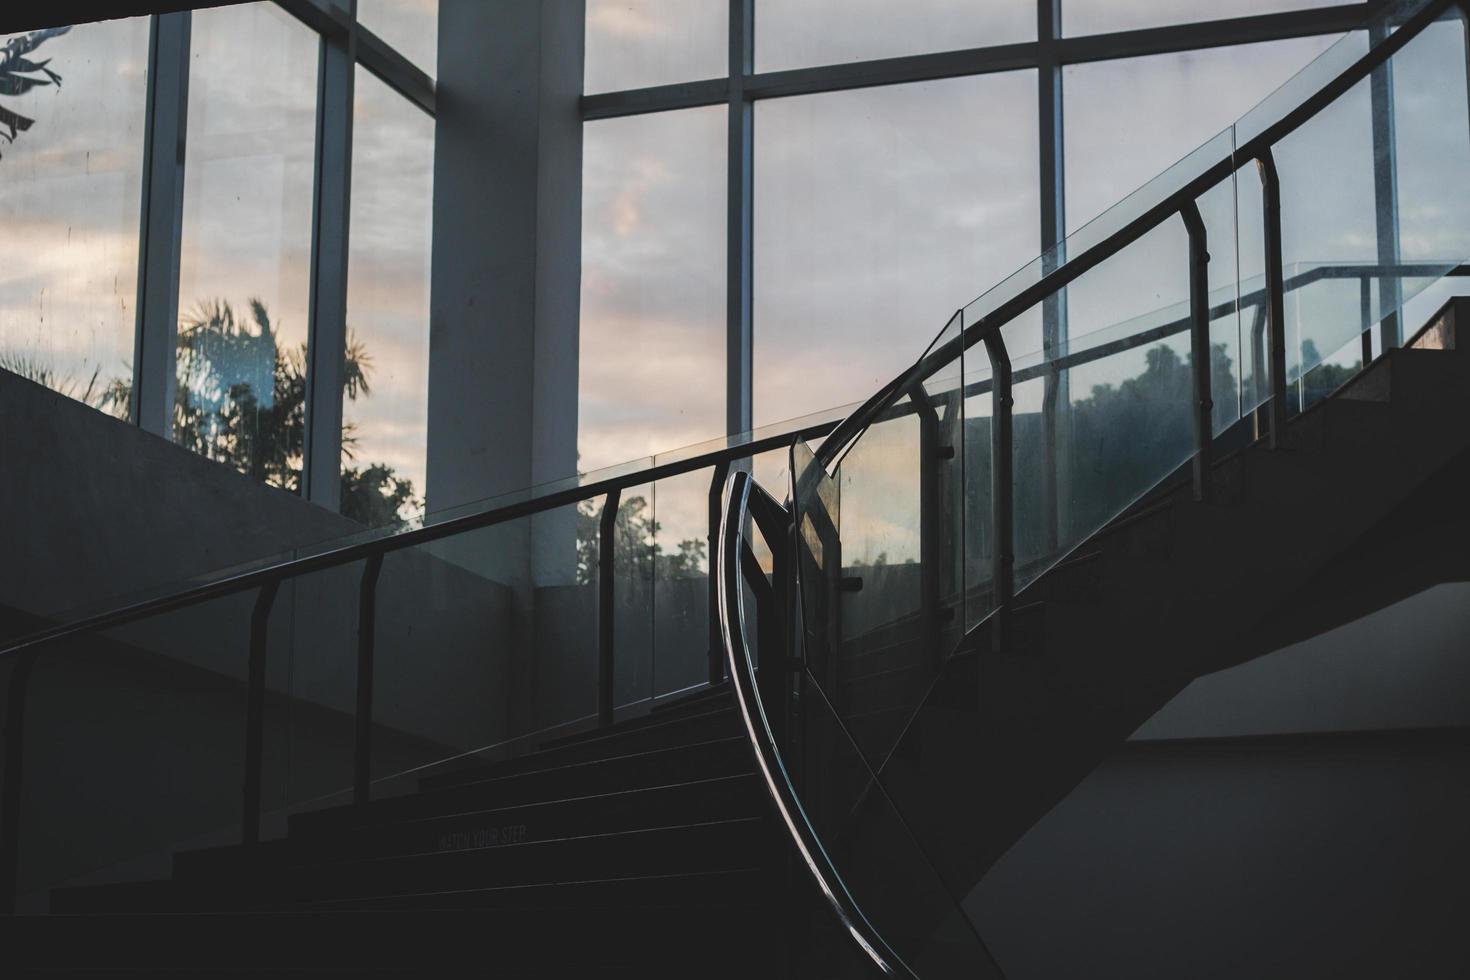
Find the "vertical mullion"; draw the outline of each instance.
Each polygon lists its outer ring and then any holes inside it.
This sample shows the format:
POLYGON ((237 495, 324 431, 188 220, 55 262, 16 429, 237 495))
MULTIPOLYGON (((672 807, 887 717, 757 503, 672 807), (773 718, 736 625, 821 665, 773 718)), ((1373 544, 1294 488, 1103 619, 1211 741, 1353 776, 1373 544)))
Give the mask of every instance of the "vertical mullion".
POLYGON ((188 96, 191 12, 184 11, 153 16, 151 23, 149 69, 147 88, 134 356, 132 421, 143 429, 168 438, 172 438, 172 412, 176 383, 174 350, 177 330, 188 96))
MULTIPOLYGON (((1371 119, 1374 163, 1375 228, 1378 264, 1383 267, 1398 265, 1400 253, 1396 145, 1393 100, 1392 64, 1390 60, 1373 70, 1370 76, 1371 119)), ((1389 311, 1381 320, 1381 347, 1386 350, 1401 346, 1400 316, 1397 312, 1401 295, 1399 278, 1393 273, 1384 273, 1379 280, 1379 298, 1382 309, 1389 311)), ((1387 27, 1378 22, 1370 31, 1371 40, 1375 45, 1387 36, 1387 27)))
MULTIPOLYGON (((1044 275, 1054 270, 1063 261, 1063 243, 1066 235, 1062 68, 1058 59, 1056 42, 1061 36, 1061 0, 1037 0, 1038 74, 1038 130, 1040 201, 1040 245, 1044 275)), ((1065 453, 1065 407, 1070 401, 1066 374, 1050 370, 1044 375, 1042 417, 1046 461, 1042 473, 1045 550, 1049 555, 1058 549, 1060 536, 1062 464, 1065 453)), ((1060 292, 1043 299, 1043 352, 1048 361, 1064 356, 1067 350, 1066 293, 1060 292)))
POLYGON ((323 35, 319 67, 309 343, 304 474, 304 495, 310 500, 335 512, 340 506, 342 423, 342 384, 346 339, 346 311, 356 45, 355 10, 353 24, 344 35, 323 35))
POLYGON ((729 42, 727 207, 727 345, 726 368, 726 433, 739 434, 752 428, 752 282, 753 106, 745 94, 745 78, 753 72, 753 0, 730 0, 729 42))

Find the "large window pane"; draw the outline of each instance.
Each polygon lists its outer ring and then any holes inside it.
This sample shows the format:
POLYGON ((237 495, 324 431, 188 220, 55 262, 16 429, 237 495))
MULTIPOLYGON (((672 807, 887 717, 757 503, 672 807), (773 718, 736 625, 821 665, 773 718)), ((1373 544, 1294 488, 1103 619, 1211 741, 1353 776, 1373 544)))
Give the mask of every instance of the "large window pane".
POLYGON ((391 523, 420 507, 425 487, 434 120, 360 67, 356 79, 347 315, 348 339, 343 415, 342 512, 372 526, 391 523))
POLYGON ((725 76, 728 72, 728 4, 711 0, 586 0, 584 91, 591 93, 611 91, 725 76))
POLYGON ((767 0, 756 5, 755 57, 757 70, 766 71, 962 49, 1035 39, 1036 6, 1033 0, 907 0, 901 4, 889 0, 767 0))
POLYGON ((1332 44, 1336 35, 1069 66, 1064 71, 1067 232, 1077 229, 1227 127, 1332 44))
POLYGON ((0 230, 0 366, 122 417, 127 415, 135 330, 138 236, 149 33, 146 17, 4 36, 0 59, 0 230))
POLYGON ((302 461, 314 154, 318 36, 270 2, 201 10, 193 16, 185 178, 174 436, 179 443, 269 483, 299 492, 302 461), (273 63, 270 71, 259 70, 263 58, 273 63))
POLYGON ((1136 0, 1121 3, 1116 0, 1066 0, 1062 5, 1063 30, 1066 35, 1092 34, 1271 13, 1300 9, 1338 5, 1342 0, 1136 0))
POLYGON ((432 77, 437 71, 438 19, 439 0, 358 0, 357 9, 359 23, 396 49, 432 77))
POLYGON ((754 287, 754 417, 760 426, 862 399, 913 361, 956 310, 1040 251, 1035 72, 1016 72, 759 102, 756 108, 754 287))
POLYGON ((594 122, 584 128, 583 254, 579 370, 579 468, 584 471, 723 435, 725 396, 725 220, 726 196, 725 109, 715 107, 594 122))

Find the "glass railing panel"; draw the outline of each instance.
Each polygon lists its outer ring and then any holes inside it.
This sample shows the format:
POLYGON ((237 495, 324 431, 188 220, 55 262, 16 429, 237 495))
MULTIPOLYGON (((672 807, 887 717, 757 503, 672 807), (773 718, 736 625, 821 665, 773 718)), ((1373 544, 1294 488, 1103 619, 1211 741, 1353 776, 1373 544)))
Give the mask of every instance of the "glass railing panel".
MULTIPOLYGON (((1404 263, 1470 258, 1466 245, 1470 234, 1470 198, 1446 189, 1462 186, 1470 167, 1470 130, 1459 122, 1470 118, 1465 84, 1460 81, 1467 56, 1464 29, 1457 16, 1429 26, 1394 58, 1391 66, 1400 256, 1404 263)), ((1470 287, 1470 280, 1458 277, 1435 282, 1416 296, 1406 298, 1400 318, 1405 339, 1422 326, 1451 295, 1464 294, 1470 287)))
POLYGON ((374 660, 373 795, 380 796, 413 791, 418 776, 438 774, 532 751, 542 738, 569 733, 592 724, 597 712, 598 658, 598 531, 602 502, 569 505, 385 555, 378 587, 374 660))
POLYGON ((1217 436, 1241 418, 1244 410, 1243 366, 1247 360, 1240 297, 1245 290, 1239 280, 1239 259, 1237 253, 1237 226, 1236 179, 1233 175, 1203 193, 1196 201, 1205 227, 1209 254, 1208 279, 1210 319, 1209 336, 1211 362, 1212 432, 1217 436))
POLYGON ((714 469, 702 469, 655 482, 652 497, 652 534, 653 688, 655 698, 665 696, 709 681, 709 622, 709 561, 710 493, 714 469))
POLYGON ((873 423, 844 456, 836 474, 839 517, 840 556, 834 658, 826 678, 837 710, 852 723, 854 735, 866 751, 881 756, 896 734, 897 717, 873 714, 864 696, 869 688, 923 672, 921 615, 924 571, 921 555, 921 426, 910 397, 895 404, 889 417, 873 423))
POLYGON ((643 484, 622 490, 615 526, 614 621, 614 706, 618 708, 649 702, 654 695, 653 663, 654 641, 654 567, 657 543, 654 537, 653 484, 643 484))
MULTIPOLYGON (((1239 143, 1245 144, 1279 121, 1360 59, 1369 49, 1368 31, 1360 30, 1347 34, 1238 119, 1235 126, 1239 143)), ((1406 12, 1423 6, 1423 0, 1409 0, 1391 5, 1406 12)))
MULTIPOLYGON (((10 660, 2 712, 23 704, 24 734, 19 804, 18 911, 37 914, 50 911, 54 888, 127 882, 167 877, 175 850, 237 843, 240 839, 251 616, 255 593, 245 593, 165 614, 120 629, 57 640, 10 660), (18 673, 23 657, 34 661, 23 688, 18 673)), ((284 702, 279 687, 265 697, 267 716, 280 711, 284 702)))
MULTIPOLYGON (((268 701, 263 730, 262 837, 275 838, 286 835, 288 814, 351 800, 354 751, 359 595, 365 562, 358 561, 281 582, 271 613, 266 654, 265 687, 268 701)), ((390 759, 397 749, 392 736, 385 733, 380 739, 380 751, 390 759)))
MULTIPOLYGON (((1080 278, 1066 290, 1066 327, 1080 332, 1059 357, 1035 353, 1014 359, 1013 458, 1015 586, 1020 591, 1104 524, 1173 473, 1195 452, 1191 335, 1189 329, 1189 241, 1184 220, 1176 215, 1080 278)), ((1218 353, 1211 350, 1223 416, 1239 415, 1237 385, 1228 368, 1231 350, 1239 344, 1234 299, 1233 194, 1228 176, 1201 209, 1218 286, 1209 297, 1218 315, 1211 320, 1211 341, 1223 336, 1218 353)))
MULTIPOLYGON (((796 508, 800 622, 807 668, 798 675, 798 726, 785 741, 784 763, 800 795, 801 806, 858 909, 909 969, 924 977, 980 977, 996 975, 988 954, 960 909, 949 886, 921 848, 900 811, 879 783, 872 751, 860 730, 866 726, 864 712, 909 711, 902 685, 886 681, 860 691, 852 688, 853 670, 873 666, 848 656, 840 637, 847 611, 844 599, 856 593, 842 593, 841 579, 854 569, 836 547, 835 520, 852 521, 839 504, 840 486, 821 469, 808 447, 800 443, 792 449, 795 496, 806 505, 796 508), (848 708, 841 708, 833 696, 846 700, 848 708)), ((829 976, 820 962, 804 963, 802 975, 829 976)))

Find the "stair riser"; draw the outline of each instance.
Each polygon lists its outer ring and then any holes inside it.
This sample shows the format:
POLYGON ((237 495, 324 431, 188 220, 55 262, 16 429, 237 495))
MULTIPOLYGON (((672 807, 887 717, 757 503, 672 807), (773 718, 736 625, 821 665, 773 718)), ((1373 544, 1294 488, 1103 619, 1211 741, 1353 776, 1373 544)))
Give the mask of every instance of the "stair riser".
POLYGON ((582 795, 624 791, 702 779, 738 775, 755 771, 747 738, 735 737, 694 745, 540 771, 378 801, 364 808, 341 808, 294 815, 290 827, 292 838, 305 841, 333 837, 356 826, 430 817, 436 815, 527 804, 582 795))
POLYGON ((199 881, 215 875, 237 873, 247 867, 258 872, 263 865, 280 870, 301 862, 321 863, 484 848, 640 830, 650 827, 692 824, 766 815, 770 804, 756 775, 744 775, 652 789, 342 830, 340 834, 290 842, 266 856, 252 857, 235 848, 182 853, 174 860, 175 879, 199 881))
POLYGON ((535 771, 575 763, 606 759, 638 752, 661 749, 742 734, 738 716, 733 709, 722 709, 710 713, 613 734, 536 754, 421 780, 420 787, 425 790, 535 771))

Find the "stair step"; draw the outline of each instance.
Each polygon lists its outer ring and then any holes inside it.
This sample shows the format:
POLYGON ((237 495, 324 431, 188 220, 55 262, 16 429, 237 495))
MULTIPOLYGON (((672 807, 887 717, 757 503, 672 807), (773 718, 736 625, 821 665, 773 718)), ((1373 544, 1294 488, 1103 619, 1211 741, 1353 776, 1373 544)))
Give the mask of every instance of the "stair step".
POLYGON ((295 814, 290 817, 290 836, 296 839, 335 834, 361 825, 416 819, 480 808, 520 805, 566 798, 578 794, 608 793, 755 772, 748 739, 742 735, 547 768, 448 786, 440 789, 375 801, 364 807, 341 807, 295 814))
POLYGON ((218 874, 190 885, 201 907, 240 909, 288 908, 307 903, 594 879, 752 869, 770 862, 778 838, 773 824, 764 816, 685 824, 563 838, 284 867, 265 862, 239 865, 233 875, 218 874))
POLYGON ((666 748, 741 734, 743 730, 737 712, 730 706, 695 715, 650 724, 623 731, 611 730, 598 736, 529 755, 425 778, 419 781, 421 789, 431 789, 551 768, 578 762, 592 761, 644 751, 666 748))
POLYGON ((769 805, 762 782, 753 772, 744 774, 495 808, 450 810, 427 816, 341 828, 336 834, 319 834, 304 840, 287 840, 270 850, 236 847, 203 849, 175 855, 173 874, 177 881, 197 881, 267 866, 279 869, 295 865, 465 850, 610 833, 764 815, 769 805))
POLYGON ((501 909, 557 911, 636 907, 645 908, 753 908, 769 902, 773 878, 771 872, 761 869, 733 870, 483 888, 446 892, 340 900, 309 906, 320 910, 419 909, 501 909))
POLYGON ((0 918, 0 944, 5 948, 7 968, 18 972, 155 975, 166 972, 197 976, 319 971, 339 975, 370 975, 559 978, 578 973, 623 977, 685 977, 693 961, 703 976, 740 977, 769 972, 778 961, 775 950, 761 938, 775 933, 772 913, 762 910, 739 910, 610 908, 591 914, 548 914, 538 910, 346 912, 144 915, 66 915, 0 918))

